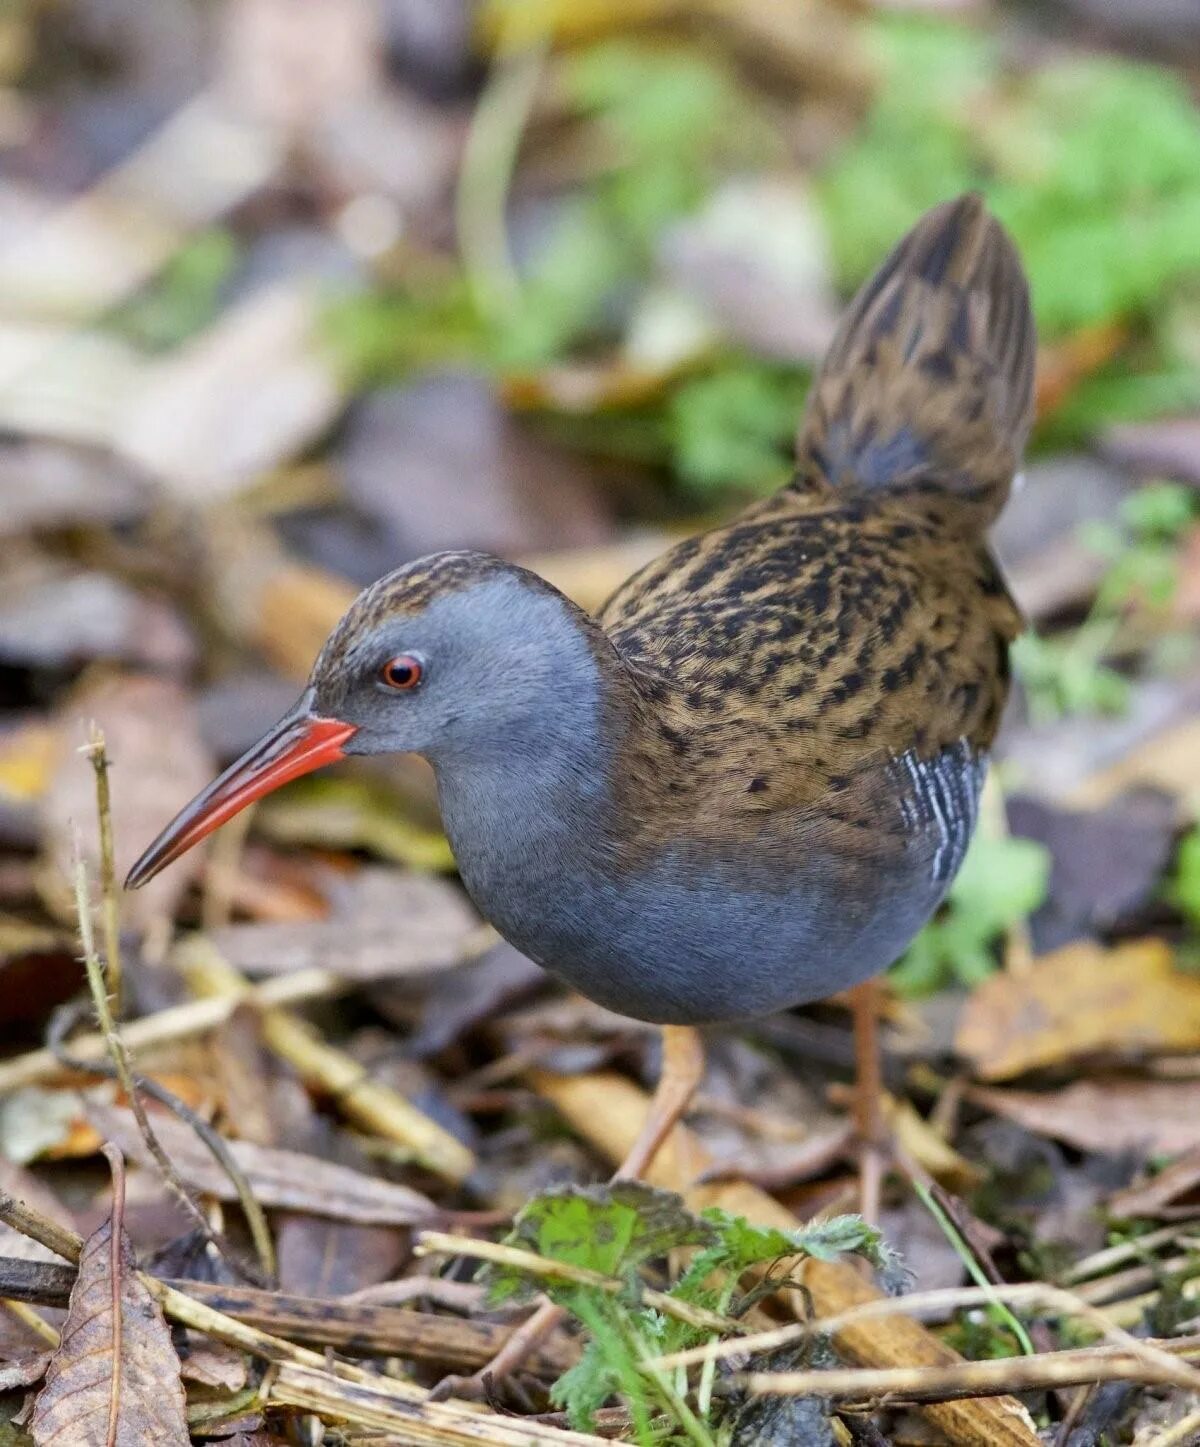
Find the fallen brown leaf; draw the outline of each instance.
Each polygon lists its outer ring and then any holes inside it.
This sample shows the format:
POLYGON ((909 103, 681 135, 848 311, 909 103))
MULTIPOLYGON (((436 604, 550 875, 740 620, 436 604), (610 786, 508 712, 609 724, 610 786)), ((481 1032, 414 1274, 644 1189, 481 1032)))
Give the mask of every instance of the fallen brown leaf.
POLYGON ((1193 706, 1186 695, 1179 715, 1172 713, 1166 720, 1155 725, 1153 719, 1142 737, 1137 738, 1133 746, 1116 751, 1112 761, 1090 773, 1068 796, 1072 804, 1085 808, 1096 807, 1131 789, 1154 788, 1171 795, 1187 798, 1200 789, 1200 722, 1195 717, 1183 715, 1183 710, 1193 706))
MULTIPOLYGON (((215 764, 199 737, 193 701, 181 686, 162 677, 119 676, 75 692, 60 711, 63 738, 80 746, 85 742, 88 722, 95 719, 104 733, 112 769, 112 810, 116 867, 119 879, 169 818, 211 779, 215 764)), ((41 806, 49 853, 54 863, 53 902, 65 918, 74 919, 74 901, 68 882, 71 878, 72 824, 80 824, 89 869, 96 878, 99 854, 96 825, 95 782, 91 762, 73 747, 66 748, 41 806)), ((162 873, 141 890, 120 896, 124 925, 139 929, 170 913, 202 864, 201 855, 190 855, 176 867, 162 873)))
POLYGON ((219 1342, 209 1342, 192 1334, 181 1361, 181 1374, 185 1380, 226 1392, 237 1393, 245 1387, 248 1375, 247 1359, 244 1354, 219 1342))
POLYGON ((1051 1136, 1081 1150, 1114 1153, 1125 1151, 1175 1153, 1200 1145, 1200 1094, 1195 1081, 1172 1081, 1115 1076, 1075 1081, 1060 1090, 1037 1092, 972 1086, 966 1098, 1041 1135, 1051 1136))
POLYGON ((985 1080, 1003 1080, 1033 1069, 1103 1052, 1133 1056, 1194 1049, 1200 1046, 1200 981, 1173 969, 1171 951, 1164 942, 1148 938, 1108 950, 1093 942, 1079 941, 1040 959, 1027 971, 994 975, 975 989, 961 1010, 954 1046, 985 1080))
POLYGON ((462 891, 447 881, 381 867, 364 869, 333 901, 333 916, 328 920, 297 923, 235 925, 210 932, 212 941, 226 961, 254 976, 293 972, 311 966, 323 968, 352 981, 375 980, 434 970, 460 963, 479 937, 480 921, 462 891))
POLYGON ((9 1359, 0 1363, 0 1392, 7 1392, 34 1385, 42 1380, 50 1363, 52 1354, 48 1352, 40 1352, 17 1358, 9 1359))
POLYGON ((401 1266, 407 1251, 407 1235, 395 1228, 337 1221, 307 1213, 289 1213, 279 1223, 277 1233, 280 1284, 285 1290, 314 1297, 339 1297, 387 1280, 401 1266))
POLYGON ((163 1314, 137 1275, 133 1249, 121 1223, 121 1185, 114 1188, 114 1212, 84 1244, 59 1348, 49 1364, 45 1383, 34 1405, 29 1431, 38 1447, 143 1447, 188 1447, 189 1439, 179 1364, 163 1314))
MULTIPOLYGON (((298 1152, 259 1146, 246 1141, 229 1141, 229 1148, 262 1206, 282 1207, 342 1220, 381 1225, 406 1225, 429 1219, 436 1209, 429 1199, 412 1189, 298 1152)), ((236 1192, 224 1171, 188 1128, 173 1121, 155 1119, 155 1132, 183 1180, 197 1192, 228 1201, 236 1200, 236 1192)), ((151 1161, 130 1111, 89 1101, 87 1115, 105 1138, 116 1143, 125 1154, 145 1166, 151 1161)))
POLYGON ((113 431, 116 451, 189 500, 217 501, 234 494, 270 469, 303 450, 333 419, 342 405, 340 381, 315 340, 321 311, 309 287, 294 281, 260 289, 225 310, 211 326, 148 371, 113 431))

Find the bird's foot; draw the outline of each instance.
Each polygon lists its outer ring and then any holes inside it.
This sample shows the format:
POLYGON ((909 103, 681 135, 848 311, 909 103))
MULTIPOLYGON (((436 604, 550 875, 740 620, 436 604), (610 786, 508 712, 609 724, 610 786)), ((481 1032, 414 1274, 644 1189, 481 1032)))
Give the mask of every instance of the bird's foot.
MULTIPOLYGON (((639 1179, 647 1173, 658 1152, 686 1110, 704 1073, 704 1053, 700 1035, 690 1027, 664 1026, 663 1031, 663 1056, 660 1078, 642 1128, 634 1144, 612 1179, 619 1180, 639 1179)), ((547 1300, 511 1335, 490 1363, 471 1376, 447 1376, 433 1390, 433 1400, 443 1400, 452 1395, 478 1400, 485 1399, 513 1375, 564 1317, 564 1311, 547 1300)))

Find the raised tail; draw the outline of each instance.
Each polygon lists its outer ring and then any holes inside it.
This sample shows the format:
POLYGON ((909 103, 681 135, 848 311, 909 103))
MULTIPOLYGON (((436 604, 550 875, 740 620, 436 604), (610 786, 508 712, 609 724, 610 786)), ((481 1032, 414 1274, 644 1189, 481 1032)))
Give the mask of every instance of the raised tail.
POLYGON ((1035 333, 1026 279, 1014 244, 973 192, 932 209, 905 236, 855 298, 840 324, 812 391, 798 442, 799 482, 818 480, 841 490, 867 491, 935 488, 961 499, 982 529, 1000 512, 1020 462, 1032 421, 1035 333))

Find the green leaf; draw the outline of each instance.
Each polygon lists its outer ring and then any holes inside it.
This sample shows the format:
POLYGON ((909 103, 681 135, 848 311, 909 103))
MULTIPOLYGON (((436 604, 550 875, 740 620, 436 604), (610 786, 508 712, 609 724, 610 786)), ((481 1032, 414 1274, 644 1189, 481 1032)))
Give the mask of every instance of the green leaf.
POLYGON ((855 1214, 838 1216, 791 1231, 757 1225, 717 1207, 702 1211, 702 1220, 715 1228, 717 1239, 696 1257, 674 1290, 674 1294, 687 1297, 716 1272, 727 1272, 732 1285, 750 1267, 802 1254, 827 1262, 842 1254, 860 1254, 875 1267, 892 1270, 896 1257, 886 1248, 880 1232, 855 1214))
POLYGON ((1021 248, 1041 332, 1050 337, 1124 317, 1158 315, 1196 272, 1197 239, 1200 234, 1200 120, 1182 79, 1166 69, 1113 59, 1069 57, 1031 68, 1017 81, 991 37, 929 18, 895 17, 879 19, 871 30, 885 81, 857 137, 831 162, 819 184, 838 272, 848 287, 862 281, 899 234, 928 206, 970 187, 982 188, 1021 248))
POLYGON ((573 1303, 575 1314, 589 1332, 589 1338, 578 1362, 557 1379, 551 1390, 551 1401, 567 1412, 573 1429, 590 1432, 595 1424, 595 1413, 611 1397, 623 1388, 632 1402, 641 1402, 644 1394, 635 1362, 623 1334, 604 1303, 580 1292, 573 1303))
POLYGON ((115 325, 139 344, 153 350, 166 350, 179 345, 210 322, 218 311, 222 288, 237 262, 238 248, 233 236, 222 228, 199 233, 179 250, 152 284, 123 307, 114 318, 115 325))
POLYGON ((1120 507, 1121 518, 1137 537, 1146 541, 1158 540, 1176 542, 1196 518, 1200 503, 1195 489, 1180 483, 1160 482, 1142 487, 1125 498, 1120 507))
POLYGON ((804 383, 797 373, 788 374, 765 366, 745 363, 732 365, 679 386, 671 400, 668 413, 676 471, 684 482, 699 493, 732 486, 765 492, 787 480, 794 435, 803 400, 804 383))
MULTIPOLYGON (((679 1196, 632 1180, 591 1187, 567 1186, 537 1197, 523 1206, 505 1243, 612 1277, 630 1277, 639 1265, 685 1245, 707 1246, 713 1239, 712 1228, 688 1212, 679 1196)), ((484 1275, 492 1281, 492 1299, 502 1299, 525 1285, 521 1273, 506 1269, 491 1269, 484 1275)), ((549 1295, 566 1290, 555 1283, 544 1284, 549 1295)))
POLYGON ((1128 707, 1129 681, 1103 662, 1114 632, 1112 623, 1099 617, 1066 634, 1051 638, 1029 631, 1013 644, 1010 653, 1015 672, 1022 682, 1034 722, 1043 723, 1074 714, 1120 714, 1128 707))
POLYGON ((1170 886, 1169 894, 1171 899, 1183 913, 1193 928, 1200 930, 1200 825, 1197 825, 1185 836, 1179 847, 1174 877, 1170 886))

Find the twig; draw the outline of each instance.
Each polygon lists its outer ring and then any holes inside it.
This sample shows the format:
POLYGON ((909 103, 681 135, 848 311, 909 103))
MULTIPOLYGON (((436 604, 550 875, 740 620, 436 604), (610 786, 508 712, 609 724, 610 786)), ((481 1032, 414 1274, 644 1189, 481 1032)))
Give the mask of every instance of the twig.
MULTIPOLYGON (((474 1169, 475 1157, 470 1150, 397 1091, 369 1078, 361 1063, 321 1040, 307 1023, 283 1010, 263 1010, 260 1019, 264 1042, 295 1069, 305 1083, 333 1096, 345 1115, 367 1131, 403 1145, 416 1163, 457 1185, 474 1169)), ((191 988, 198 994, 245 998, 249 988, 246 981, 203 936, 190 940, 180 963, 191 988)))
POLYGON ((911 1401, 935 1401, 1026 1392, 1107 1380, 1132 1380, 1155 1384, 1179 1385, 1179 1375, 1159 1368, 1143 1356, 1112 1347, 1048 1353, 1036 1356, 913 1368, 819 1370, 748 1373, 737 1380, 752 1396, 817 1394, 837 1400, 890 1398, 911 1401))
POLYGON ((1200 1218, 1171 1224, 1119 1244, 1102 1249, 1076 1263, 1067 1270, 1065 1278, 1069 1285, 1100 1275, 1132 1259, 1145 1260, 1147 1255, 1162 1245, 1173 1243, 1180 1237, 1200 1228, 1200 1218))
POLYGON ((52 1349, 57 1349, 60 1343, 60 1333, 35 1310, 24 1302, 16 1299, 5 1297, 0 1303, 4 1311, 36 1335, 52 1349))
MULTIPOLYGON (((1161 1298, 1161 1291, 1150 1291, 1112 1304, 1104 1308, 1104 1315, 1113 1323, 1121 1326, 1134 1327, 1144 1320, 1146 1312, 1154 1307, 1161 1298)), ((1178 1290, 1178 1295, 1183 1301, 1190 1302, 1200 1300, 1200 1279, 1185 1280, 1178 1290)))
POLYGON ((1170 1277, 1178 1284, 1200 1276, 1200 1262, 1194 1254, 1183 1256, 1159 1258, 1144 1266, 1129 1267, 1124 1270, 1086 1280, 1075 1286, 1074 1290, 1081 1298, 1099 1306, 1109 1303, 1123 1303, 1133 1292, 1141 1292, 1170 1277))
POLYGON ((1197 1440, 1197 1436, 1200 1432, 1200 1409, 1189 1413, 1147 1444, 1147 1447, 1188 1447, 1197 1440))
MULTIPOLYGON (((619 1295, 629 1289, 626 1282, 590 1269, 545 1257, 520 1248, 441 1232, 424 1231, 419 1234, 413 1248, 414 1255, 461 1255, 512 1268, 542 1279, 563 1281, 594 1288, 610 1295, 619 1295)), ((642 1302, 663 1314, 702 1330, 719 1332, 724 1335, 745 1333, 745 1324, 654 1290, 644 1288, 639 1295, 642 1302)))
POLYGON ((515 1419, 450 1403, 405 1402, 382 1390, 390 1379, 378 1376, 355 1382, 334 1375, 322 1366, 283 1364, 270 1388, 270 1401, 318 1414, 323 1418, 377 1429, 386 1434, 385 1441, 398 1447, 611 1447, 602 1437, 543 1425, 527 1418, 515 1419))
POLYGON ((0 1220, 28 1238, 38 1242, 57 1255, 77 1265, 83 1248, 83 1237, 43 1215, 0 1188, 0 1220))
MULTIPOLYGON (((213 1228, 174 1167, 148 1119, 134 1072, 111 1012, 100 963, 96 951, 87 895, 87 875, 77 831, 75 839, 75 890, 85 968, 98 1023, 107 1042, 113 1068, 124 1091, 141 1134, 165 1184, 208 1241, 240 1271, 237 1255, 213 1228)), ((245 1178, 221 1141, 214 1153, 230 1175, 242 1203, 261 1264, 269 1280, 274 1277, 275 1268, 274 1252, 266 1220, 245 1178)), ((193 1123, 199 1119, 176 1096, 162 1088, 155 1088, 154 1095, 193 1123)), ((211 1150, 215 1132, 201 1133, 211 1150)))
MULTIPOLYGON (((371 1383, 377 1392, 408 1403, 424 1402, 426 1395, 422 1390, 391 1378, 378 1376, 352 1364, 336 1361, 331 1364, 326 1356, 263 1331, 215 1309, 146 1272, 138 1272, 139 1278, 170 1319, 268 1361, 287 1363, 332 1372, 348 1381, 371 1383)), ((84 1245, 82 1238, 0 1189, 0 1220, 77 1265, 84 1245)), ((187 1282, 189 1291, 196 1284, 187 1282)))
MULTIPOLYGON (((124 1024, 123 1039, 128 1052, 138 1052, 195 1038, 223 1025, 242 1003, 261 1010, 330 998, 348 992, 352 983, 322 968, 307 968, 290 975, 275 976, 247 989, 243 995, 189 1001, 124 1024)), ((64 1069, 52 1050, 42 1048, 0 1064, 0 1095, 62 1075, 64 1069)), ((90 1064, 105 1059, 107 1048, 103 1034, 81 1036, 72 1042, 72 1055, 78 1060, 90 1064)))
POLYGON ((108 757, 103 733, 94 721, 90 725, 88 743, 80 750, 90 759, 95 775, 100 851, 100 874, 106 981, 114 1017, 120 1019, 122 1012, 122 994, 123 974, 120 945, 119 908, 116 886, 115 855, 112 822, 108 757))
MULTIPOLYGON (((346 1299, 315 1298, 239 1286, 167 1279, 167 1284, 213 1309, 266 1332, 318 1348, 346 1349, 356 1356, 402 1357, 447 1367, 473 1369, 488 1363, 515 1331, 512 1325, 360 1303, 346 1299)), ((30 1303, 45 1307, 65 1307, 76 1275, 70 1266, 0 1256, 0 1287, 18 1308, 30 1303)), ((559 1375, 579 1358, 574 1341, 565 1338, 544 1345, 531 1367, 547 1375, 559 1375)))
MULTIPOLYGON (((132 1079, 138 1092, 159 1103, 192 1129, 207 1147, 231 1180, 246 1218, 259 1258, 257 1267, 242 1260, 241 1255, 222 1235, 209 1225, 209 1237, 227 1259, 233 1262, 244 1277, 258 1285, 269 1285, 275 1278, 275 1257, 269 1225, 247 1177, 221 1134, 183 1100, 154 1078, 133 1072, 132 1079)), ((77 1060, 61 1042, 58 1031, 52 1026, 48 1042, 63 1066, 82 1073, 93 1074, 122 1083, 116 1067, 106 1062, 86 1062, 77 1060)))
POLYGON ((848 1325, 893 1314, 921 1314, 933 1312, 943 1315, 954 1310, 992 1305, 997 1299, 1067 1317, 1079 1317, 1096 1327, 1112 1345, 1129 1354, 1146 1360, 1156 1371, 1184 1377, 1181 1384, 1194 1389, 1200 1386, 1200 1370, 1182 1365, 1165 1347, 1134 1337, 1116 1325, 1102 1310, 1066 1291, 1039 1283, 1000 1286, 989 1284, 988 1288, 957 1288, 914 1293, 906 1297, 873 1299, 837 1314, 746 1336, 734 1341, 711 1343, 662 1357, 658 1363, 665 1368, 773 1350, 817 1334, 833 1336, 848 1325))

